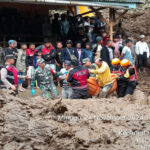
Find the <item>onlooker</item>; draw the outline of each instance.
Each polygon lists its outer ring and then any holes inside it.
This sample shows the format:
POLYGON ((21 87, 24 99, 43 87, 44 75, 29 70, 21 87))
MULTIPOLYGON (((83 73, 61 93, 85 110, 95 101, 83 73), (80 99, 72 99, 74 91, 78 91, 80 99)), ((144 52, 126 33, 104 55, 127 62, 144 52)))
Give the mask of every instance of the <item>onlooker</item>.
POLYGON ((63 68, 64 66, 65 59, 66 60, 73 61, 74 60, 78 60, 78 54, 76 49, 74 48, 72 48, 72 41, 70 40, 69 39, 66 43, 66 47, 63 51, 62 56, 63 68))
POLYGON ((52 57, 50 53, 54 48, 49 40, 45 40, 44 47, 41 51, 42 51, 42 56, 45 61, 46 64, 50 64, 51 62, 51 57, 52 57))
POLYGON ((100 58, 101 54, 102 46, 103 41, 101 36, 98 36, 96 39, 97 44, 95 45, 94 46, 94 51, 93 49, 94 53, 95 59, 100 58))
POLYGON ((91 45, 90 43, 86 43, 85 54, 86 52, 86 58, 89 58, 92 63, 94 63, 94 54, 92 50, 91 45))
POLYGON ((110 55, 108 47, 112 46, 111 45, 111 41, 110 40, 106 42, 106 46, 103 46, 102 51, 101 49, 101 54, 100 58, 103 60, 101 61, 105 61, 109 66, 110 68, 111 66, 110 55))
POLYGON ((8 43, 9 47, 5 49, 5 56, 10 55, 14 55, 17 59, 17 55, 16 44, 17 44, 15 40, 9 40, 8 43))
POLYGON ((103 45, 106 46, 106 43, 109 39, 110 41, 110 39, 106 32, 103 32, 102 35, 103 41, 103 45))
POLYGON ((81 48, 82 44, 81 46, 81 42, 76 42, 76 47, 78 55, 79 66, 80 65, 82 65, 82 62, 85 57, 86 59, 86 54, 84 49, 81 48))
POLYGON ((122 53, 120 59, 120 60, 125 59, 129 60, 131 65, 132 65, 132 55, 130 47, 131 47, 132 43, 132 41, 131 40, 127 40, 126 42, 126 46, 123 48, 122 53))
POLYGON ((145 36, 143 35, 140 36, 140 42, 139 40, 136 44, 136 53, 138 57, 139 71, 140 73, 142 70, 143 67, 143 72, 145 72, 145 69, 147 65, 147 60, 149 57, 149 48, 146 42, 145 41, 145 36))
POLYGON ((4 64, 5 60, 5 56, 4 51, 2 47, 0 47, 0 69, 4 64))
POLYGON ((28 83, 28 88, 31 88, 31 80, 33 76, 34 70, 33 62, 35 53, 37 50, 35 48, 35 44, 31 43, 29 46, 29 49, 26 50, 26 65, 27 69, 28 83))
POLYGON ((120 56, 119 44, 119 40, 117 35, 116 34, 113 38, 113 42, 114 52, 114 58, 119 58, 120 56))
MULTIPOLYGON (((21 49, 18 49, 18 55, 16 65, 16 67, 18 71, 18 75, 23 76, 21 75, 25 75, 26 69, 26 62, 25 64, 26 57, 26 53, 27 45, 25 44, 21 44, 21 49)), ((22 79, 19 79, 18 84, 19 84, 18 89, 18 90, 22 92, 26 90, 22 87, 22 79)))
POLYGON ((60 71, 63 65, 62 58, 63 46, 62 42, 57 42, 56 49, 56 71, 60 71))

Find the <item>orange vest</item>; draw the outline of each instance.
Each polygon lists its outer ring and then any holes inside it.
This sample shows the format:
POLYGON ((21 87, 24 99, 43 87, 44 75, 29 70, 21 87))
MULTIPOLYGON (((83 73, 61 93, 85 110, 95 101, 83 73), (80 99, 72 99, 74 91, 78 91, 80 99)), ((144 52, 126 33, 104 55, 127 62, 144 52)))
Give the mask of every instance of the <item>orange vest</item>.
POLYGON ((131 82, 133 81, 137 81, 138 80, 136 68, 135 66, 130 66, 129 69, 134 69, 135 73, 129 77, 128 81, 132 81, 131 82))

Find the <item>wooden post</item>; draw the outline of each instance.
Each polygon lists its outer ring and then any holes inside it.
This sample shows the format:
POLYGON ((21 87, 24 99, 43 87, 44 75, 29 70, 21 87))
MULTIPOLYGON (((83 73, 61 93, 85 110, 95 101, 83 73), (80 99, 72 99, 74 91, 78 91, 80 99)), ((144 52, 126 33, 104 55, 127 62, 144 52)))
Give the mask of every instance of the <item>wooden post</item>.
POLYGON ((110 8, 109 11, 109 21, 110 25, 109 23, 110 27, 110 40, 114 41, 113 40, 113 30, 115 18, 115 10, 112 8, 110 8))

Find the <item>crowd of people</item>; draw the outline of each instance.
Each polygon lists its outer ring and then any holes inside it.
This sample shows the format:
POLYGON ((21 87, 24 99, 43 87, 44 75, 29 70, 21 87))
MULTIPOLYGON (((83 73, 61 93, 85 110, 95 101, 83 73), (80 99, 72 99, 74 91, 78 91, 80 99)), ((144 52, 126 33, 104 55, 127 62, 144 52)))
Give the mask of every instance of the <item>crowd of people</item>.
MULTIPOLYGON (((17 46, 17 41, 13 40, 9 40, 8 43, 9 46, 5 49, 0 48, 0 61, 1 71, 0 75, 1 81, 1 88, 5 88, 10 89, 16 91, 17 89, 21 92, 24 92, 25 90, 22 85, 23 81, 27 79, 28 89, 40 88, 42 92, 43 97, 49 99, 54 98, 58 98, 59 92, 58 94, 57 85, 62 87, 62 97, 72 99, 86 99, 94 95, 89 95, 88 79, 92 77, 95 78, 98 85, 102 90, 94 96, 104 97, 108 97, 109 92, 113 87, 113 83, 112 74, 117 74, 117 82, 118 86, 116 90, 118 97, 122 97, 128 94, 133 94, 135 88, 137 84, 137 73, 135 65, 136 62, 139 73, 140 72, 144 72, 147 64, 147 60, 149 57, 149 49, 148 45, 145 41, 145 36, 141 35, 138 42, 134 43, 132 38, 128 37, 125 41, 122 37, 120 33, 113 36, 113 41, 111 41, 109 35, 103 30, 101 34, 93 32, 90 36, 91 28, 93 28, 91 21, 87 18, 88 19, 80 22, 84 26, 79 26, 79 34, 75 39, 70 31, 71 38, 68 40, 69 36, 67 35, 62 41, 58 41, 54 47, 49 39, 45 39, 44 44, 37 47, 34 43, 27 44, 23 42, 20 46, 19 50, 17 46), (95 35, 95 39, 90 37, 94 37, 95 35)), ((64 25, 70 26, 68 32, 72 29, 70 25, 65 22, 65 16, 64 18, 64 25)))

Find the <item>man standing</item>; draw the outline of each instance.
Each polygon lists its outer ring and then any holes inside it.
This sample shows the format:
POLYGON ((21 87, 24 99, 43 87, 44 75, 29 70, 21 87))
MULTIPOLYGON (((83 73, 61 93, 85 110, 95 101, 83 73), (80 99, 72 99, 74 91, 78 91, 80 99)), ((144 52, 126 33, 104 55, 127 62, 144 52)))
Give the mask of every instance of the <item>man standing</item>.
POLYGON ((56 65, 56 71, 60 71, 63 65, 62 62, 62 58, 63 46, 62 42, 57 42, 56 49, 56 57, 55 61, 56 65))
POLYGON ((103 40, 101 36, 98 36, 96 39, 97 44, 95 45, 94 46, 93 53, 94 51, 95 61, 98 57, 99 59, 101 55, 102 46, 103 40))
POLYGON ((132 46, 132 41, 131 40, 127 40, 126 42, 126 46, 123 48, 122 53, 120 59, 120 60, 125 59, 129 60, 130 64, 132 64, 132 55, 130 47, 132 46))
POLYGON ((34 56, 36 52, 35 46, 36 45, 32 43, 29 45, 29 49, 26 50, 26 65, 27 69, 28 83, 28 88, 31 88, 31 80, 33 75, 34 69, 34 64, 33 66, 34 60, 34 56))
POLYGON ((66 47, 63 51, 62 56, 63 68, 65 65, 64 64, 65 60, 74 61, 74 60, 78 60, 78 54, 76 49, 72 48, 72 41, 70 40, 69 39, 66 43, 66 47))
POLYGON ((71 97, 73 99, 85 99, 89 98, 88 89, 87 80, 89 76, 89 72, 88 69, 83 66, 79 66, 79 62, 76 60, 74 61, 72 61, 72 66, 74 67, 69 73, 69 75, 67 80, 70 84, 71 82, 71 86, 73 90, 73 93, 71 97))
POLYGON ((147 60, 149 57, 149 48, 146 42, 145 41, 145 36, 143 35, 140 36, 140 41, 136 43, 136 53, 138 57, 139 72, 141 72, 143 68, 143 72, 145 72, 145 69, 147 65, 147 60))
POLYGON ((81 46, 81 42, 76 42, 76 47, 78 55, 79 65, 82 65, 82 62, 83 60, 86 56, 85 50, 81 48, 82 44, 81 46))
POLYGON ((111 73, 109 67, 107 63, 101 60, 103 59, 100 58, 98 59, 96 59, 95 64, 96 62, 97 67, 96 65, 96 70, 92 70, 89 72, 96 74, 97 80, 99 85, 102 89, 101 94, 100 92, 99 97, 107 97, 109 92, 112 87, 113 83, 112 85, 112 80, 111 73))
POLYGON ((50 65, 46 64, 45 63, 44 59, 42 58, 38 59, 37 62, 39 67, 35 70, 34 76, 32 82, 32 86, 33 88, 35 83, 35 79, 37 79, 38 77, 39 82, 39 86, 42 92, 42 96, 47 99, 56 98, 58 98, 58 93, 55 85, 53 81, 53 76, 51 76, 57 73, 55 72, 51 69, 50 65), (52 93, 52 98, 51 96, 52 93), (51 91, 51 95, 50 93, 51 91))
MULTIPOLYGON (((106 46, 102 46, 104 47, 102 48, 100 57, 102 60, 103 61, 108 62, 106 63, 110 66, 108 67, 111 67, 111 63, 110 58, 109 48, 111 47, 111 42, 109 39, 106 43, 106 46)), ((111 57, 113 57, 113 55, 111 52, 111 57)))
MULTIPOLYGON (((17 50, 16 46, 17 48, 17 42, 14 40, 9 40, 8 43, 9 47, 5 49, 5 56, 10 55, 14 55, 15 57, 15 61, 16 61, 18 53, 17 50)), ((15 66, 15 63, 14 64, 15 66)))
POLYGON ((46 64, 54 64, 55 63, 54 60, 56 56, 56 52, 55 52, 54 48, 49 40, 45 40, 44 48, 42 50, 42 56, 45 61, 46 64))

